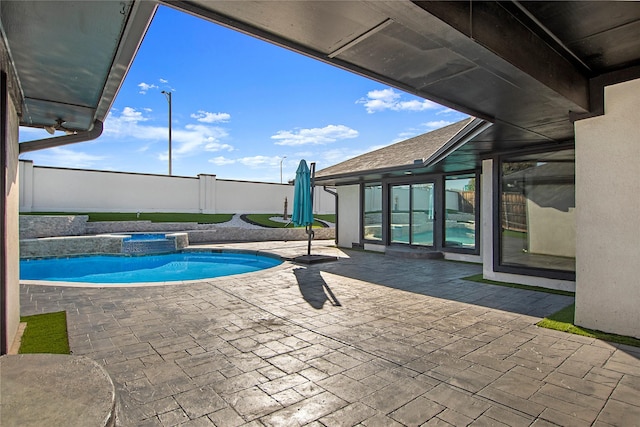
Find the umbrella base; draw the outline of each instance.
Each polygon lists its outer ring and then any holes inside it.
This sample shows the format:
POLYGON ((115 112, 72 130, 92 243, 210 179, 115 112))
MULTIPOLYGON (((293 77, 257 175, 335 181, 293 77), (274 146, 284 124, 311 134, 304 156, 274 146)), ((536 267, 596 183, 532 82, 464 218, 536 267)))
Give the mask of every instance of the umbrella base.
POLYGON ((298 256, 292 259, 293 262, 305 264, 313 264, 325 262, 329 262, 338 260, 338 257, 326 255, 301 255, 303 256, 298 256))

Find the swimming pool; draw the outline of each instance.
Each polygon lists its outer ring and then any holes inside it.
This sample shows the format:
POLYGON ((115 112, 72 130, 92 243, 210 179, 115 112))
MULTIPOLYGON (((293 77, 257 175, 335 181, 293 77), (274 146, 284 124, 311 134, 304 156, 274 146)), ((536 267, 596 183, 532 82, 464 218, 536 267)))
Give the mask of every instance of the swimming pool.
POLYGON ((114 284, 156 282, 171 282, 212 278, 251 272, 273 267, 283 263, 280 259, 262 254, 252 253, 220 252, 201 251, 195 252, 183 251, 183 252, 155 255, 134 256, 118 255, 94 255, 58 258, 29 259, 20 261, 20 280, 27 280, 114 284))

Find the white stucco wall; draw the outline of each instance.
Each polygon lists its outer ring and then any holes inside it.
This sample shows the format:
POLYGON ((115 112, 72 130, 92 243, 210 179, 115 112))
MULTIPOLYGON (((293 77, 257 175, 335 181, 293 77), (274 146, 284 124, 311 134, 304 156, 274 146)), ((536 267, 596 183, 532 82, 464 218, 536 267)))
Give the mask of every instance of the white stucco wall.
POLYGON ((482 203, 481 208, 481 250, 483 266, 483 276, 485 279, 554 289, 570 291, 575 291, 576 286, 574 282, 533 276, 508 273, 494 271, 493 266, 494 262, 493 241, 493 216, 499 213, 493 211, 493 162, 491 159, 483 160, 482 166, 481 189, 482 193, 481 198, 482 203))
POLYGON ((19 205, 18 140, 18 118, 15 109, 9 99, 9 107, 7 113, 7 145, 6 149, 7 157, 6 188, 3 203, 6 203, 6 241, 0 243, 5 245, 6 271, 4 275, 6 290, 6 312, 3 312, 1 321, 6 323, 7 338, 5 344, 7 349, 10 349, 18 329, 20 318, 19 273, 19 231, 18 227, 19 221, 18 209, 19 205))
POLYGON ((359 245, 360 241, 360 185, 338 186, 337 191, 339 199, 338 216, 339 220, 338 235, 338 243, 340 247, 351 248, 354 243, 359 245))
MULTIPOLYGON (((51 211, 74 212, 159 212, 228 213, 284 213, 284 198, 288 199, 288 214, 292 213, 294 187, 290 185, 216 179, 215 175, 200 175, 196 177, 187 177, 59 168, 34 166, 31 161, 20 161, 21 186, 20 195, 20 212, 44 212, 51 211)), ((314 194, 314 214, 332 214, 335 210, 335 198, 320 187, 316 187, 314 194)))
POLYGON ((41 167, 34 166, 33 170, 32 197, 32 211, 63 211, 80 212, 85 211, 130 212, 144 211, 151 212, 199 212, 199 187, 197 178, 96 171, 41 167))
POLYGON ((575 122, 576 148, 577 262, 576 324, 589 328, 631 336, 640 338, 640 199, 638 192, 640 177, 640 79, 605 87, 605 115, 575 122))

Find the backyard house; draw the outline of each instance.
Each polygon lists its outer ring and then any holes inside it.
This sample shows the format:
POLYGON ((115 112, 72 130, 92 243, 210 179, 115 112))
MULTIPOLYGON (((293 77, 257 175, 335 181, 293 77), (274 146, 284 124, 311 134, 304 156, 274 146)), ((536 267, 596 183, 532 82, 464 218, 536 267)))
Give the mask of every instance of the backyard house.
POLYGON ((19 200, 18 155, 22 152, 81 142, 97 137, 158 5, 167 5, 232 28, 477 117, 438 136, 431 150, 417 149, 399 164, 371 164, 355 176, 349 164, 344 173, 327 169, 320 177, 339 189, 339 244, 381 248, 403 245, 432 248, 449 256, 482 258, 485 277, 511 281, 536 280, 542 286, 576 287, 576 324, 595 329, 640 337, 640 244, 640 228, 637 223, 640 201, 634 189, 640 178, 640 134, 637 129, 640 105, 640 2, 422 2, 405 0, 385 2, 354 1, 342 2, 223 2, 202 0, 169 2, 125 0, 118 2, 32 1, 0 2, 0 186, 3 199, 0 208, 0 354, 4 354, 15 338, 19 321, 19 253, 18 222, 19 200), (18 143, 19 126, 66 129, 70 135, 18 143), (368 230, 364 229, 365 208, 368 230))
POLYGON ((522 149, 497 155, 486 154, 487 158, 498 166, 497 171, 483 171, 483 161, 447 161, 454 153, 490 127, 490 123, 477 119, 470 118, 351 159, 318 172, 316 182, 336 186, 338 194, 338 245, 416 257, 442 256, 447 259, 484 263, 485 276, 527 284, 575 291, 575 148, 569 144, 526 152, 522 149), (484 181, 494 172, 495 181, 484 181), (488 250, 492 256, 484 256, 488 250))

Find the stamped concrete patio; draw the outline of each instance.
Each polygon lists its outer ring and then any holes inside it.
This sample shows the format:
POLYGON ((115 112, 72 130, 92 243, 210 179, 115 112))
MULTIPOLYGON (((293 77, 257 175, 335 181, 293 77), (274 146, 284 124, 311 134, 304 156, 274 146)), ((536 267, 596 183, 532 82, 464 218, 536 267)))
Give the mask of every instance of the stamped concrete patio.
MULTIPOLYGON (((460 278, 480 272, 481 266, 433 260, 408 260, 355 251, 339 251, 325 242, 313 242, 313 252, 341 256, 338 262, 304 266, 287 263, 266 271, 182 285, 118 288, 87 288, 22 285, 22 315, 67 310, 72 352, 99 361, 114 379, 119 395, 118 425, 127 426, 298 426, 537 425, 610 425, 631 426, 640 424, 640 349, 538 328, 537 320, 573 302, 572 297, 473 283, 460 278)), ((306 252, 306 242, 268 242, 224 246, 267 250, 291 257, 306 252)))

